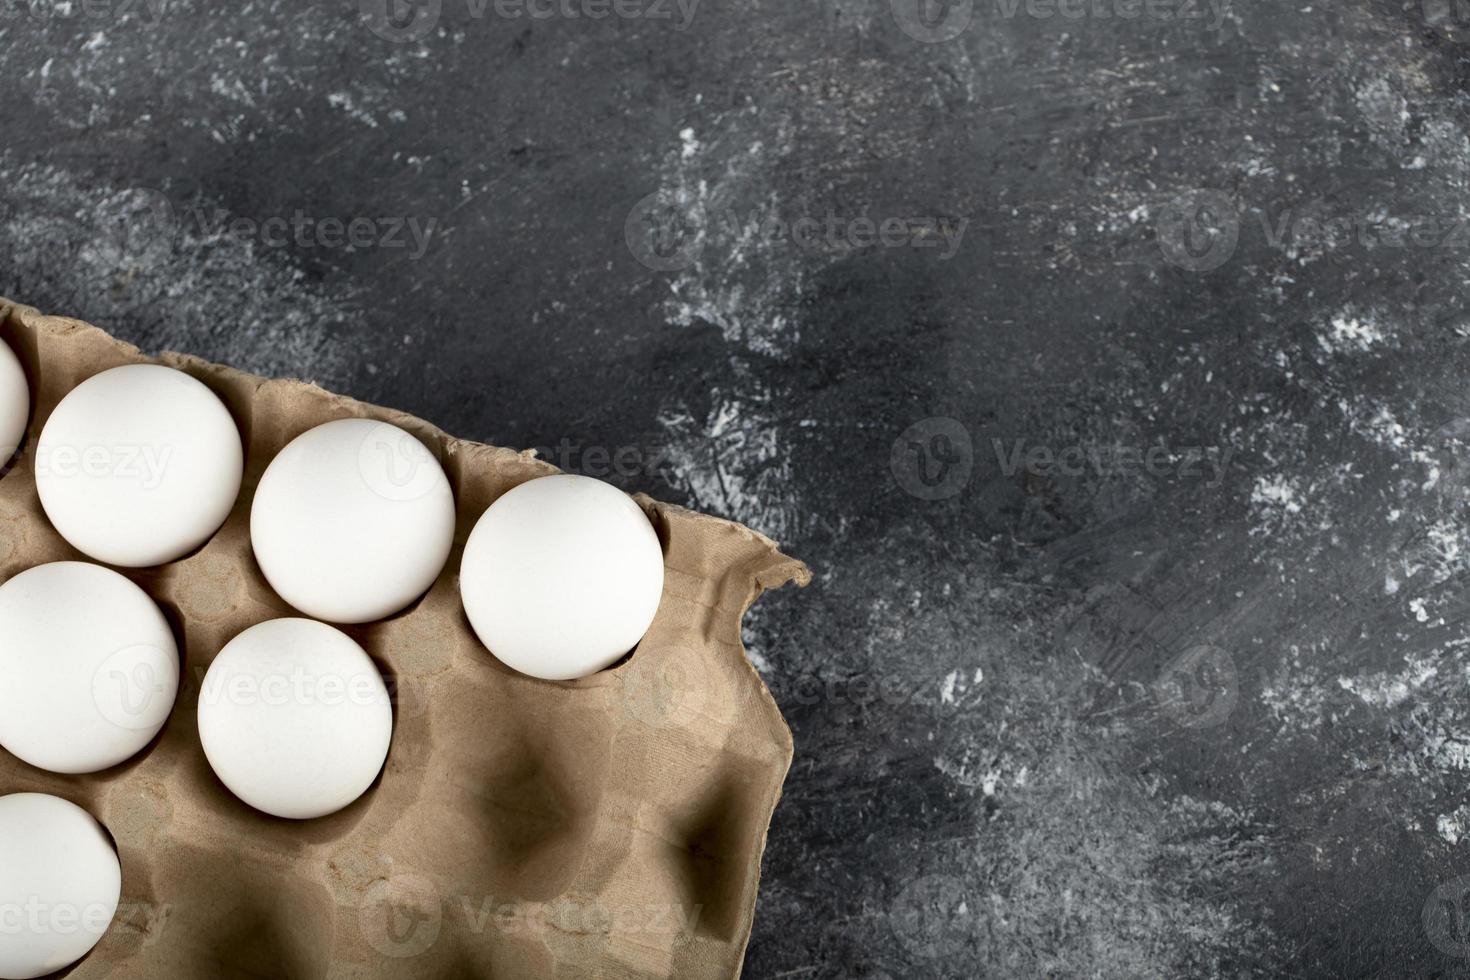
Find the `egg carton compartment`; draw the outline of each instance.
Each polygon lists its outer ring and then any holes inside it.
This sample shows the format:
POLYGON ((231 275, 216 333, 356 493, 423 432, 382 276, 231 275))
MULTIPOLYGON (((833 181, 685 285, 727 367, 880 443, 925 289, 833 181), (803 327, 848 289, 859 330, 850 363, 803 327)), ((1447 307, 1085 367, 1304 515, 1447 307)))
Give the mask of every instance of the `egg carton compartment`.
POLYGON ((0 794, 44 791, 81 805, 101 821, 116 841, 123 869, 122 905, 109 931, 88 957, 60 975, 82 980, 222 977, 319 978, 731 978, 739 975, 751 927, 766 833, 794 752, 790 731, 741 647, 741 617, 762 592, 811 575, 767 538, 738 525, 638 496, 664 547, 666 582, 657 618, 632 656, 610 670, 576 682, 545 682, 515 673, 495 659, 473 634, 458 597, 457 575, 464 542, 485 507, 514 485, 559 471, 531 454, 453 439, 418 418, 343 398, 302 382, 266 380, 175 353, 152 359, 90 325, 0 300, 0 334, 22 360, 32 387, 33 408, 25 445, 0 480, 0 582, 43 562, 87 559, 69 546, 48 523, 35 490, 33 446, 52 409, 78 382, 118 364, 157 361, 188 372, 220 395, 239 425, 247 456, 243 489, 224 527, 195 553, 163 567, 121 571, 158 602, 176 632, 183 661, 178 699, 164 730, 142 753, 120 766, 91 776, 62 776, 35 769, 0 749, 0 794), (215 654, 240 631, 266 620, 298 614, 273 592, 256 566, 247 532, 253 492, 269 461, 292 438, 325 421, 350 417, 377 418, 411 431, 439 458, 454 489, 458 512, 455 551, 428 594, 397 617, 345 630, 374 658, 394 694, 394 735, 385 768, 372 788, 352 806, 328 817, 300 823, 266 816, 235 798, 211 772, 200 743, 196 717, 201 684, 215 654))

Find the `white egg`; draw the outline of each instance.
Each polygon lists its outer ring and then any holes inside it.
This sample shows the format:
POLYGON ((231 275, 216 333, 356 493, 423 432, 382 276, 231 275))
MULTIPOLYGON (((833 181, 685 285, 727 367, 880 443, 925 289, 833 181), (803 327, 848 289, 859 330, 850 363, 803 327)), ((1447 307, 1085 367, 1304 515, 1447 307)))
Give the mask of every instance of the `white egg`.
POLYGON ((33 766, 62 774, 94 773, 123 762, 145 747, 167 721, 178 690, 179 662, 176 642, 164 615, 148 595, 118 572, 90 563, 59 562, 28 569, 0 586, 0 746, 33 766))
POLYGON ((90 378, 69 392, 46 421, 36 449, 36 483, 43 508, 58 532, 77 549, 96 560, 124 567, 152 566, 177 559, 203 544, 225 521, 239 492, 243 468, 243 453, 239 433, 228 410, 211 390, 187 374, 164 366, 139 364, 114 368, 90 378))
POLYGON ((628 653, 649 629, 658 608, 663 588, 664 567, 661 546, 648 517, 630 497, 608 484, 584 476, 558 475, 533 480, 508 491, 491 505, 477 523, 466 545, 461 568, 461 598, 473 628, 490 651, 505 664, 523 673, 547 680, 576 679, 603 670, 628 653))
POLYGON ((382 769, 391 741, 393 718, 388 691, 374 663, 357 643, 334 627, 304 619, 278 619, 250 627, 225 646, 210 666, 201 691, 198 712, 200 738, 209 763, 224 785, 244 802, 268 814, 291 819, 310 819, 336 812, 363 795, 382 769))
POLYGON ((28 384, 20 362, 13 352, 4 342, 0 340, 0 468, 4 467, 18 448, 23 438, 29 416, 30 396, 28 384))
POLYGON ((33 792, 0 796, 0 979, 29 980, 61 970, 82 958, 99 942, 117 912, 121 893, 121 866, 108 834, 86 810, 58 797, 33 792))
POLYGON ((455 506, 450 484, 437 460, 418 439, 398 427, 367 419, 343 419, 316 426, 289 443, 271 463, 262 477, 252 505, 251 534, 255 556, 270 585, 293 607, 315 618, 340 623, 363 623, 385 618, 407 607, 433 584, 447 561, 454 540, 455 506))

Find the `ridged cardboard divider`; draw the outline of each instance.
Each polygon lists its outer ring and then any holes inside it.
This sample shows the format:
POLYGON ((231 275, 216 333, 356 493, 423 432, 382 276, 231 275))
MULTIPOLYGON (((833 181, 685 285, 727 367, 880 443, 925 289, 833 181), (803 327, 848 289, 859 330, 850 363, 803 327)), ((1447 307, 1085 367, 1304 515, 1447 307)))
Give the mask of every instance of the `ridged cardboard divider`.
MULTIPOLYGON (((342 398, 301 382, 265 380, 173 353, 160 359, 204 381, 230 406, 248 448, 244 488, 226 525, 198 552, 162 568, 124 572, 158 602, 174 625, 184 657, 182 689, 167 726, 143 754, 94 777, 67 777, 39 771, 0 750, 0 793, 46 791, 80 804, 105 824, 117 843, 123 866, 123 908, 93 954, 61 975, 78 979, 239 978, 728 978, 738 976, 752 922, 765 835, 792 757, 791 733, 741 647, 740 619, 761 592, 811 575, 769 540, 743 527, 640 497, 665 546, 666 588, 655 623, 632 657, 608 672, 572 684, 540 682, 505 669, 477 641, 459 604, 457 574, 463 543, 483 509, 512 486, 557 470, 527 454, 456 440, 416 418, 342 398), (346 629, 378 663, 396 693, 394 738, 383 775, 362 799, 341 813, 307 823, 268 818, 234 798, 213 775, 200 747, 196 719, 200 682, 220 647, 251 624, 296 613, 274 594, 255 565, 248 537, 249 507, 261 473, 283 444, 316 424, 342 417, 374 417, 413 431, 441 459, 455 491, 459 516, 455 551, 431 592, 406 612, 384 622, 346 629)), ((33 411, 25 446, 0 481, 0 581, 46 561, 82 559, 50 526, 38 501, 33 475, 35 439, 56 403, 79 382, 109 367, 150 359, 93 327, 0 300, 0 336, 18 352, 32 385, 33 411)))

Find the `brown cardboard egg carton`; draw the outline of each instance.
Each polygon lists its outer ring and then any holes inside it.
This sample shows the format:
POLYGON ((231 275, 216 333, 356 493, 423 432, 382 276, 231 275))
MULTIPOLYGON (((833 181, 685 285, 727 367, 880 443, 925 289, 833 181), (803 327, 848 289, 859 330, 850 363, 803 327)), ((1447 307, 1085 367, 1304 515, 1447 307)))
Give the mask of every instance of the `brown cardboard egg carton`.
MULTIPOLYGON (((476 639, 461 608, 456 579, 464 540, 486 506, 514 485, 558 470, 526 453, 455 440, 420 419, 346 399, 297 381, 269 381, 179 354, 160 358, 209 385, 231 409, 248 450, 244 486, 226 525, 198 552, 160 568, 123 572, 157 601, 173 625, 184 660, 180 695, 165 729, 137 758, 98 775, 71 777, 38 771, 0 749, 0 792, 46 792, 74 801, 100 819, 116 840, 123 868, 122 907, 97 949, 64 974, 77 980, 187 978, 669 978, 738 977, 749 937, 766 834, 793 753, 790 731, 741 647, 742 615, 764 590, 811 579, 805 567, 747 528, 639 497, 664 545, 667 583, 655 623, 630 660, 581 682, 549 683, 518 675, 496 661, 476 639), (307 823, 268 818, 232 796, 208 768, 195 722, 200 681, 225 642, 253 624, 296 613, 272 591, 255 565, 248 537, 249 511, 257 481, 279 448, 308 428, 342 416, 378 418, 412 431, 439 457, 455 490, 459 514, 455 551, 431 591, 409 610, 384 622, 346 629, 375 660, 396 692, 394 737, 383 774, 363 798, 340 813, 307 823)), ((18 353, 32 384, 33 411, 25 445, 0 482, 0 581, 44 562, 83 558, 50 527, 36 496, 31 449, 52 408, 79 382, 107 368, 150 359, 93 327, 0 300, 0 335, 18 353)))

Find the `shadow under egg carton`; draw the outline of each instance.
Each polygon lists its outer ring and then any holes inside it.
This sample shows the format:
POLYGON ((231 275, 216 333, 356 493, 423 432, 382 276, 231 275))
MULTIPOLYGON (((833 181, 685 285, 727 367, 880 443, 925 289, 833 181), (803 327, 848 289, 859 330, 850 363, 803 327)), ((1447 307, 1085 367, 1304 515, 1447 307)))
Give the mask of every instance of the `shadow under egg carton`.
MULTIPOLYGON (((483 509, 514 485, 558 471, 529 454, 460 441, 413 417, 349 400, 297 381, 268 381, 179 354, 157 359, 201 379, 230 407, 248 450, 243 490, 222 530, 191 556, 155 569, 121 570, 159 603, 176 631, 183 660, 178 700, 164 731, 134 760, 94 776, 61 776, 34 769, 0 749, 0 793, 48 792, 84 806, 113 834, 123 865, 123 904, 106 936, 87 958, 60 975, 82 980, 177 977, 368 978, 731 978, 739 975, 751 927, 765 837, 793 754, 790 731, 740 645, 740 619, 763 590, 811 580, 808 569, 747 528, 638 496, 664 544, 667 583, 655 623, 630 660, 582 681, 552 684, 517 674, 496 661, 475 638, 458 599, 457 572, 464 542, 483 509), (317 424, 345 416, 378 418, 410 430, 438 456, 455 490, 459 515, 454 552, 430 592, 407 611, 383 622, 345 629, 374 657, 395 695, 395 733, 384 771, 363 798, 337 814, 305 823, 268 817, 238 801, 214 776, 201 749, 196 716, 201 682, 214 656, 232 636, 261 621, 297 614, 272 592, 254 562, 248 537, 250 501, 266 465, 289 440, 317 424)), ((0 581, 45 561, 84 560, 49 525, 36 496, 31 448, 50 411, 77 383, 107 368, 151 359, 93 327, 0 300, 0 336, 17 351, 32 385, 33 412, 25 445, 0 480, 0 581)))

